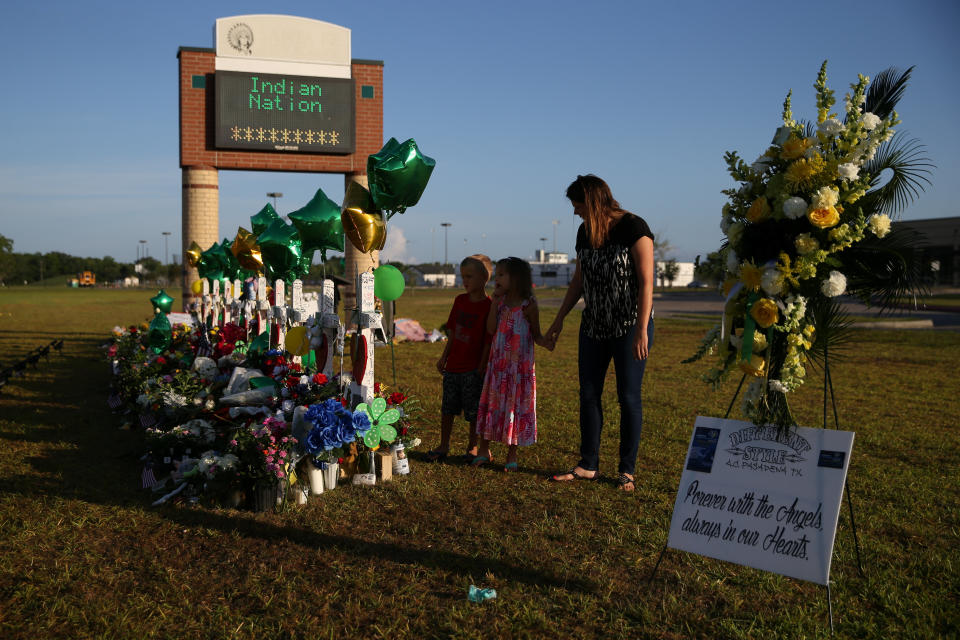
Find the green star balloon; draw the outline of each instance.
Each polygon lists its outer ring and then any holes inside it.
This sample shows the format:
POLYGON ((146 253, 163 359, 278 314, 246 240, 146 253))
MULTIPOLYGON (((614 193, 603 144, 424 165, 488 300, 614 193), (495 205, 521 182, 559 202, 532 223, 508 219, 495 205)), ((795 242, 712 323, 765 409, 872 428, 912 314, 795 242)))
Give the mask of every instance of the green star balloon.
POLYGON ((434 159, 422 155, 415 142, 412 138, 400 144, 392 137, 378 153, 368 156, 367 168, 369 189, 377 208, 387 213, 387 220, 395 213, 401 213, 418 202, 425 188, 436 163, 434 159))
POLYGON ((163 313, 170 313, 174 299, 167 294, 162 288, 154 297, 150 299, 154 309, 156 309, 163 313))
POLYGON ((272 205, 268 203, 256 214, 251 217, 251 223, 254 235, 258 235, 268 228, 272 222, 281 219, 272 205))
POLYGON ((154 317, 149 326, 148 331, 148 345, 156 354, 160 354, 168 348, 172 341, 172 329, 167 316, 163 313, 157 313, 154 317))
POLYGON ((302 253, 302 241, 296 229, 277 218, 258 236, 258 240, 269 280, 280 279, 291 281, 295 279, 301 267, 302 253))
POLYGON ((210 280, 221 279, 224 277, 225 266, 222 257, 221 245, 215 241, 212 246, 201 253, 200 259, 197 265, 198 273, 201 278, 206 278, 210 280))
POLYGON ((326 261, 326 249, 334 249, 340 251, 344 250, 343 229, 341 221, 341 210, 340 206, 328 198, 320 188, 313 197, 304 207, 289 214, 289 218, 292 224, 298 231, 301 237, 304 254, 309 254, 311 258, 315 250, 320 250, 323 260, 326 261))

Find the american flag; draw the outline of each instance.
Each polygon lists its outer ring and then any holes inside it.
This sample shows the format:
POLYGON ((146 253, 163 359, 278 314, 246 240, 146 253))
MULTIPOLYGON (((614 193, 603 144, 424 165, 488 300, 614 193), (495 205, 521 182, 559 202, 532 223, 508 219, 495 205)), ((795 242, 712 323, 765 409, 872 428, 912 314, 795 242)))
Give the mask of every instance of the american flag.
POLYGON ((205 323, 201 322, 198 322, 198 330, 199 341, 196 356, 201 357, 199 356, 209 357, 213 352, 213 347, 210 342, 209 337, 209 330, 205 323))
POLYGON ((142 482, 142 488, 147 489, 152 488, 158 484, 153 471, 152 465, 149 464, 144 466, 141 476, 142 482))

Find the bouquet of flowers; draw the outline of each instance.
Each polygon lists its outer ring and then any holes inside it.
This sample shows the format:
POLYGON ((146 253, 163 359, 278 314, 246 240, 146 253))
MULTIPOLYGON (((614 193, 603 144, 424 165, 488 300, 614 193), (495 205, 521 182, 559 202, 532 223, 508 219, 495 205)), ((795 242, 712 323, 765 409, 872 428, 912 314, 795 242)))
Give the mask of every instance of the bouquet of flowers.
POLYGON ((786 395, 803 383, 809 361, 820 362, 849 336, 849 324, 836 298, 848 292, 868 302, 879 301, 882 308, 897 298, 920 288, 918 267, 911 259, 911 237, 892 231, 890 215, 899 212, 922 188, 931 165, 921 155, 922 145, 894 134, 893 127, 899 123, 894 107, 905 89, 912 68, 902 73, 889 69, 881 73, 873 84, 862 74, 845 97, 843 119, 831 111, 836 101, 826 83, 826 61, 816 80, 817 124, 794 121, 791 109, 791 91, 784 102, 781 125, 768 148, 749 166, 733 151, 725 155, 730 174, 740 187, 723 191, 730 200, 723 206, 721 228, 727 238, 720 252, 725 256, 726 278, 722 286, 726 300, 722 322, 708 333, 691 362, 716 351, 720 362, 703 378, 715 387, 736 367, 752 380, 744 396, 743 413, 757 424, 773 423, 784 429, 794 425, 786 395), (880 174, 889 169, 893 178, 880 186, 880 174))
POLYGON ((252 485, 274 485, 288 477, 297 441, 290 433, 289 424, 283 420, 275 417, 268 417, 260 423, 238 429, 233 440, 229 442, 229 453, 235 455, 239 461, 240 475, 252 485))
POLYGON ((303 442, 303 450, 318 464, 333 459, 338 459, 344 456, 344 449, 356 441, 362 440, 371 428, 371 422, 366 412, 361 410, 351 411, 335 398, 330 398, 320 403, 309 406, 305 414, 305 419, 313 425, 303 442))

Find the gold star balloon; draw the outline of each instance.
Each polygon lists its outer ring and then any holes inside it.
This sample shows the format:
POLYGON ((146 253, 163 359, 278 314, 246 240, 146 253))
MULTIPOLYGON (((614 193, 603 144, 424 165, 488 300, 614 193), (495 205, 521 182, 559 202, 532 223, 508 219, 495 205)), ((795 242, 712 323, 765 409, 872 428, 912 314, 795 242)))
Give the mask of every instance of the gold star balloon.
POLYGON ((196 241, 192 241, 190 246, 185 253, 188 264, 192 267, 197 267, 201 257, 202 249, 196 241))
POLYGON ((241 267, 258 273, 262 273, 264 268, 262 255, 260 247, 257 241, 257 236, 248 231, 242 227, 239 227, 235 238, 231 248, 231 253, 235 256, 241 267))
POLYGON ((341 215, 341 220, 345 235, 356 248, 363 253, 367 253, 372 250, 379 250, 384 247, 386 239, 386 223, 381 214, 376 211, 369 191, 357 182, 351 182, 345 195, 344 209, 341 215))

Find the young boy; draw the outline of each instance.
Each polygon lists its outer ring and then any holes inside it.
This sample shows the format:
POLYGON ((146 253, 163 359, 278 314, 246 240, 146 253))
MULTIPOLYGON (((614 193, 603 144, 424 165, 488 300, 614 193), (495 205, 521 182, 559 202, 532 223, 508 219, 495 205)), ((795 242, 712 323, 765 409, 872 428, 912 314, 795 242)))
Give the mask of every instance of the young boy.
POLYGON ((490 276, 490 260, 486 255, 478 254, 464 259, 461 264, 461 278, 466 292, 455 299, 447 323, 449 337, 443 353, 437 363, 437 368, 443 377, 443 391, 441 411, 441 443, 427 454, 428 461, 443 461, 447 457, 454 418, 462 412, 470 428, 467 451, 463 457, 469 463, 477 454, 476 418, 482 389, 484 369, 489 348, 489 339, 486 332, 486 320, 492 300, 485 294, 485 286, 490 276))

